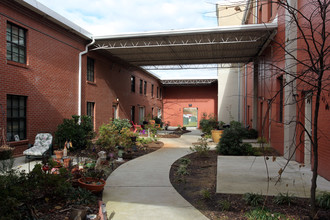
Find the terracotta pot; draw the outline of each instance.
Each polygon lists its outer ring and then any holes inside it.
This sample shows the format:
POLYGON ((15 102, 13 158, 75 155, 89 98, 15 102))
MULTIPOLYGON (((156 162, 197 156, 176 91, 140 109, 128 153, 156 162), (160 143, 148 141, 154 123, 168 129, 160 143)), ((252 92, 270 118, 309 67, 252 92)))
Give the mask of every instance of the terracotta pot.
POLYGON ((95 178, 89 177, 83 177, 78 179, 79 185, 82 188, 84 188, 91 191, 91 192, 98 193, 96 192, 101 192, 104 188, 106 182, 102 179, 95 178))
POLYGON ((224 130, 213 130, 211 131, 212 135, 212 140, 216 143, 218 143, 220 141, 223 131, 224 130))
POLYGON ((54 153, 55 154, 57 159, 61 159, 63 156, 63 151, 61 150, 55 150, 54 153))
POLYGON ((71 158, 65 158, 64 160, 63 158, 64 167, 66 167, 66 168, 70 166, 70 164, 71 158))

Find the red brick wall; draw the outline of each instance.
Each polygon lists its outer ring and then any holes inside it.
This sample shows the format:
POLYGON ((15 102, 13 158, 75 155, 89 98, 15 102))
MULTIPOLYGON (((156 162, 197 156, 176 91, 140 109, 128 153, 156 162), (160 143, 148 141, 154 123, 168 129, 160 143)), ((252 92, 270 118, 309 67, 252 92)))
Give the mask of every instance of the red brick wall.
MULTIPOLYGON (((277 79, 283 73, 279 70, 285 67, 284 51, 281 47, 285 44, 285 29, 284 10, 280 8, 281 9, 277 11, 277 7, 273 7, 273 12, 278 12, 278 31, 273 43, 266 49, 262 55, 262 59, 278 68, 267 66, 264 80, 259 78, 258 97, 262 98, 262 96, 265 100, 273 98, 278 90, 277 79)), ((328 159, 330 156, 330 150, 329 145, 330 141, 328 133, 330 126, 329 111, 326 106, 330 101, 328 92, 323 92, 321 99, 318 124, 319 144, 319 174, 327 179, 330 179, 330 173, 329 171, 330 163, 328 159)), ((284 131, 283 124, 278 122, 278 118, 279 110, 278 106, 279 102, 279 98, 277 96, 272 104, 271 112, 270 139, 271 146, 273 147, 282 154, 284 154, 284 131)), ((312 89, 305 82, 297 80, 297 86, 297 117, 303 125, 305 122, 305 107, 304 92, 312 89)), ((297 127, 295 141, 298 146, 295 159, 299 162, 304 162, 304 133, 302 127, 297 127)), ((261 128, 262 115, 265 116, 267 110, 264 101, 262 113, 260 108, 262 100, 258 99, 258 122, 259 136, 261 132, 260 129, 263 129, 264 135, 268 132, 267 128, 261 128)), ((250 64, 247 73, 247 83, 248 97, 252 94, 249 88, 253 87, 253 78, 248 76, 252 75, 252 69, 250 64)), ((303 14, 308 15, 313 11, 312 7, 306 7, 306 3, 311 4, 308 0, 300 1, 298 7, 305 6, 303 9, 303 14)), ((303 50, 299 50, 297 54, 298 59, 302 60, 306 60, 307 55, 303 50)), ((299 40, 297 46, 299 48, 306 48, 306 44, 301 40, 299 40)), ((297 73, 304 71, 303 66, 299 65, 298 64, 297 73)), ((315 91, 312 102, 312 110, 315 110, 315 91)), ((330 72, 325 72, 324 79, 328 79, 330 72)), ((264 22, 267 17, 267 13, 261 15, 264 22)), ((252 98, 247 99, 248 106, 252 102, 252 98)), ((250 113, 248 117, 252 117, 251 113, 253 109, 250 109, 250 113)), ((252 16, 247 20, 251 23, 252 16)), ((300 22, 303 23, 303 20, 300 16, 300 22)), ((328 85, 324 88, 328 90, 328 85)), ((313 51, 313 45, 310 50, 313 51)), ((314 119, 314 112, 312 116, 314 119)))
MULTIPOLYGON (((53 133, 59 123, 61 123, 63 118, 69 117, 73 114, 77 113, 77 99, 78 61, 78 54, 84 47, 85 42, 54 24, 48 22, 43 18, 21 7, 16 11, 15 4, 4 1, 0 5, 0 73, 0 103, 6 111, 6 104, 7 94, 27 96, 27 136, 29 143, 33 143, 36 134, 41 131, 48 131, 53 133), (6 60, 6 26, 8 21, 27 29, 27 64, 23 65, 12 62, 6 60)), ((0 120, 1 125, 3 126, 3 120, 0 120)))
MULTIPOLYGON (((84 50, 87 41, 48 21, 44 18, 10 1, 3 1, 0 6, 0 103, 6 111, 7 94, 27 96, 27 137, 28 143, 32 144, 37 133, 46 131, 54 134, 58 125, 66 118, 78 113, 78 83, 79 53, 84 50), (6 28, 7 20, 27 29, 27 65, 13 63, 6 60, 6 28)), ((96 131, 101 124, 108 122, 113 113, 112 106, 115 99, 119 97, 119 117, 124 118, 130 118, 130 110, 132 105, 136 105, 136 122, 138 119, 138 105, 145 106, 146 114, 150 114, 153 106, 155 116, 157 108, 162 109, 161 99, 156 99, 156 88, 161 86, 159 80, 137 68, 133 68, 124 62, 97 52, 90 52, 82 57, 82 114, 86 114, 86 102, 95 102, 95 125, 96 131), (88 83, 86 74, 87 56, 95 59, 95 83, 88 83), (139 79, 148 82, 147 96, 139 94, 138 85, 139 79), (132 94, 130 88, 130 75, 136 75, 136 93, 132 94), (154 84, 154 98, 151 97, 151 84, 154 84)), ((20 155, 27 145, 27 141, 12 143, 16 150, 15 154, 20 155)), ((0 125, 6 127, 6 115, 3 121, 1 116, 0 125)))
POLYGON ((128 64, 116 62, 112 59, 95 52, 89 52, 88 56, 95 59, 95 83, 91 83, 87 81, 86 68, 86 56, 84 56, 83 71, 83 79, 85 91, 83 106, 84 114, 86 111, 86 102, 95 102, 95 127, 97 130, 101 124, 109 122, 109 119, 113 117, 113 111, 112 106, 116 101, 117 97, 119 100, 118 104, 119 106, 119 117, 130 119, 131 117, 131 106, 135 106, 135 123, 139 123, 139 106, 145 107, 145 116, 152 115, 151 109, 154 108, 153 116, 157 116, 156 112, 158 108, 162 110, 162 103, 161 99, 156 97, 157 93, 156 92, 157 87, 162 88, 159 80, 152 76, 137 68, 128 66, 128 64), (139 93, 139 85, 140 79, 147 82, 147 94, 144 96, 144 89, 142 94, 139 93), (131 76, 135 76, 135 92, 131 92, 131 76), (151 85, 154 84, 154 97, 151 96, 151 85))
POLYGON ((187 108, 191 107, 194 108, 198 108, 198 124, 199 126, 199 121, 202 117, 203 113, 209 114, 213 114, 217 117, 217 85, 211 85, 209 86, 173 86, 165 87, 163 104, 164 106, 164 121, 169 123, 170 126, 183 126, 183 108, 187 108), (191 104, 191 106, 188 105, 191 104))

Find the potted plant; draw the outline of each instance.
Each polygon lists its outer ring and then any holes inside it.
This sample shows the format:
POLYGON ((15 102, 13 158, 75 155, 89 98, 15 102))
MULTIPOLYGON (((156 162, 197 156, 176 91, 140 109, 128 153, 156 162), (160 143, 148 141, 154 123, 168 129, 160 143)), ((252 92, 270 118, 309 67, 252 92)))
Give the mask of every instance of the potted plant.
POLYGON ((61 149, 56 149, 58 150, 54 150, 54 154, 56 155, 56 159, 61 159, 63 156, 63 150, 61 149))
POLYGON ((223 126, 225 123, 223 121, 219 121, 218 124, 219 125, 213 128, 215 129, 211 130, 212 139, 215 143, 219 143, 220 140, 223 132, 223 126))
POLYGON ((101 169, 101 171, 95 170, 88 170, 85 174, 84 172, 84 176, 78 179, 79 185, 79 187, 86 189, 94 193, 96 193, 101 192, 104 188, 106 182, 105 181, 103 178, 104 178, 104 173, 101 169))

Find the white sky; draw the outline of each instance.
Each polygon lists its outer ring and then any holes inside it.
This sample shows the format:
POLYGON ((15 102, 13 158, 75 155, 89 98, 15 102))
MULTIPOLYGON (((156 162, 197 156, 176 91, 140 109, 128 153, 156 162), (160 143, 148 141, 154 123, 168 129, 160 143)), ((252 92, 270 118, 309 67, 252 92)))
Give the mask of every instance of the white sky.
MULTIPOLYGON (((68 19, 75 23, 96 36, 122 33, 166 30, 179 29, 215 27, 217 27, 216 10, 216 4, 220 0, 37 0, 41 3, 68 19)), ((152 71, 158 75, 161 79, 176 78, 215 78, 217 75, 216 69, 200 70, 152 71)))

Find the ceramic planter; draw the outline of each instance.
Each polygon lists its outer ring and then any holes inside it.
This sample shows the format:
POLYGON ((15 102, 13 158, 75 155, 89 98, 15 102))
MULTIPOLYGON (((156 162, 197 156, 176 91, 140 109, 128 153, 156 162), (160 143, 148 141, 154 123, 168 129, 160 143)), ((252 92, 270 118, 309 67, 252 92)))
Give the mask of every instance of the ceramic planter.
POLYGON ((92 192, 96 193, 101 192, 104 188, 106 182, 102 179, 89 177, 83 177, 78 179, 79 185, 82 188, 84 188, 92 192))
POLYGON ((63 150, 55 150, 54 153, 55 154, 57 159, 61 159, 63 156, 63 150))
POLYGON ((221 136, 223 132, 223 130, 213 130, 211 131, 212 135, 212 138, 213 142, 218 143, 219 143, 219 142, 221 138, 221 136))

